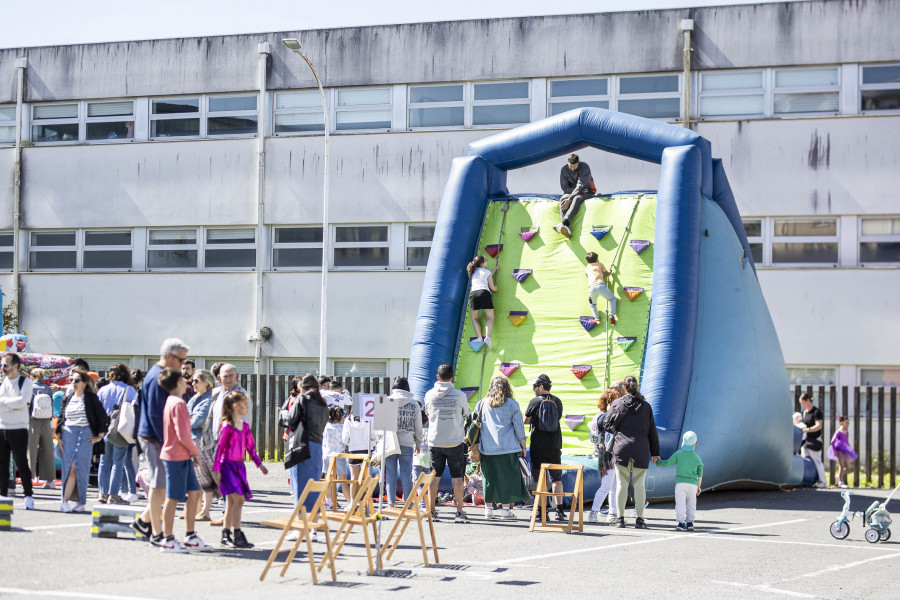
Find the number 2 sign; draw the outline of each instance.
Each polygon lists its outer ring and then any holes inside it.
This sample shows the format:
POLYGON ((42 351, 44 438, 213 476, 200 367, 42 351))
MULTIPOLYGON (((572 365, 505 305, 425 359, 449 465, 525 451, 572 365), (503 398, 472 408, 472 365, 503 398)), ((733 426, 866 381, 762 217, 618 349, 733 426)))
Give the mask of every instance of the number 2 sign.
POLYGON ((360 404, 361 408, 360 415, 360 420, 364 422, 371 422, 374 418, 375 406, 377 399, 382 395, 378 394, 360 394, 360 404))

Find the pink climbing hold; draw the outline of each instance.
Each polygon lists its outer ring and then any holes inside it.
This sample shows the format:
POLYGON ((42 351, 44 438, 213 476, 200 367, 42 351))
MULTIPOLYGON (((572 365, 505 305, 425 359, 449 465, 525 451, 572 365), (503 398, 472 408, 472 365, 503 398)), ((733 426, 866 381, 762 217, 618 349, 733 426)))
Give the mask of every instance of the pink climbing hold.
POLYGON ((523 231, 519 233, 520 237, 526 242, 528 242, 537 235, 538 232, 534 230, 529 230, 531 231, 523 231))
POLYGON ((519 363, 501 363, 499 368, 500 372, 507 377, 509 377, 516 372, 519 367, 519 363))
POLYGON ((572 367, 572 371, 576 378, 580 380, 585 376, 592 370, 592 365, 575 365, 572 367))
POLYGON ((650 244, 651 242, 647 240, 631 240, 630 245, 637 254, 641 254, 650 244))
POLYGON ((586 419, 585 415, 565 415, 564 420, 567 426, 571 431, 575 431, 586 419))
POLYGON ((485 250, 491 258, 495 258, 502 250, 504 244, 494 244, 485 246, 485 250))

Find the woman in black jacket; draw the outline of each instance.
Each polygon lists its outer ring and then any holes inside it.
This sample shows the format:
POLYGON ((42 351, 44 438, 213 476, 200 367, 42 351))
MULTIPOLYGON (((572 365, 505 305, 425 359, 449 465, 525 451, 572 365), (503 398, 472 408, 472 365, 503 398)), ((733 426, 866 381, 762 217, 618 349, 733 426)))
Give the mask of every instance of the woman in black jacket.
MULTIPOLYGON (((318 383, 313 375, 305 375, 300 386, 301 394, 289 412, 285 410, 281 410, 281 424, 289 430, 288 446, 286 454, 286 467, 290 472, 292 495, 296 503, 308 481, 319 481, 322 471, 322 444, 323 432, 328 419, 328 406, 320 395, 318 383), (299 447, 300 442, 299 438, 308 436, 308 458, 294 462, 291 451, 295 446, 299 447), (303 428, 298 433, 298 428, 303 428), (306 436, 301 435, 305 431, 306 436)), ((311 510, 318 497, 314 494, 306 500, 306 510, 311 510)))
POLYGON ((85 370, 80 368, 71 370, 69 376, 73 389, 73 394, 65 399, 61 409, 56 431, 62 456, 62 491, 61 512, 84 512, 86 503, 88 482, 93 445, 101 441, 106 434, 109 423, 108 416, 97 396, 92 379, 85 370), (78 501, 73 509, 68 503, 77 483, 78 501))
POLYGON ((619 512, 618 527, 625 528, 624 506, 626 502, 630 478, 633 484, 637 516, 635 524, 636 528, 646 528, 643 513, 646 502, 645 475, 651 461, 659 459, 659 440, 652 408, 640 393, 636 378, 629 375, 619 387, 620 394, 625 393, 609 406, 603 425, 604 429, 614 433, 612 445, 612 458, 616 468, 617 503, 619 512))

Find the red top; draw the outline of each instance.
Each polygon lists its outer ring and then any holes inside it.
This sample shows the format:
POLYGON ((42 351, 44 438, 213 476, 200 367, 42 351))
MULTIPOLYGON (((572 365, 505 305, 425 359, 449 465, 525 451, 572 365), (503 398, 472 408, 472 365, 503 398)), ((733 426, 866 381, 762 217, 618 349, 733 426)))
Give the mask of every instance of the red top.
POLYGON ((249 427, 245 422, 241 421, 242 429, 237 431, 228 421, 221 426, 213 469, 214 472, 219 472, 222 464, 225 460, 243 463, 247 452, 258 468, 262 463, 255 449, 255 442, 249 427))
POLYGON ((192 439, 190 419, 186 404, 182 398, 174 395, 168 395, 163 415, 164 427, 164 442, 160 454, 160 459, 170 461, 180 461, 189 460, 192 456, 200 454, 192 439))

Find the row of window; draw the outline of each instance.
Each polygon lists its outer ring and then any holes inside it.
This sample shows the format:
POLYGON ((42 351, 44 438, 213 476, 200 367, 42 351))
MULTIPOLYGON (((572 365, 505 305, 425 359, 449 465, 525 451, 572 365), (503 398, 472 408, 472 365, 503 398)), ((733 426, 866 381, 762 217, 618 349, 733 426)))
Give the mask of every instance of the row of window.
MULTIPOLYGON (((331 360, 333 366, 329 374, 341 377, 388 377, 388 360, 336 359, 331 360)), ((309 374, 319 375, 319 363, 317 358, 291 358, 279 359, 271 359, 271 369, 264 363, 262 369, 267 374, 290 376, 309 374)), ((159 357, 138 357, 110 355, 83 355, 94 371, 106 371, 111 364, 120 363, 139 368, 149 367, 157 361, 159 357)), ((234 365, 238 374, 250 375, 254 373, 254 358, 222 357, 192 357, 196 368, 208 368, 216 362, 226 362, 234 365)))
MULTIPOLYGON (((640 116, 671 121, 680 118, 682 107, 682 74, 610 76, 549 80, 545 89, 543 80, 413 85, 405 86, 406 123, 397 123, 394 105, 397 101, 393 86, 325 90, 333 131, 377 131, 510 126, 530 122, 535 112, 552 116, 579 107, 600 107, 640 116), (537 112, 531 109, 546 97, 548 103, 537 112)), ((258 134, 259 93, 33 104, 30 113, 30 140, 35 143, 90 142, 94 141, 251 136, 258 134), (135 123, 149 123, 147 131, 136 131, 135 123)), ((780 117, 794 115, 825 115, 841 113, 841 92, 859 94, 859 113, 900 111, 900 65, 859 66, 856 81, 841 81, 849 76, 846 67, 771 68, 698 72, 697 115, 699 119, 780 117)), ((323 132, 324 126, 319 90, 273 92, 273 135, 284 135, 323 132)), ((0 106, 0 144, 14 141, 15 106, 0 106)))
MULTIPOLYGON (((256 268, 257 232, 253 227, 211 228, 163 228, 146 230, 146 261, 143 267, 150 271, 167 270, 236 270, 256 268)), ((138 250, 134 230, 84 230, 29 231, 28 240, 28 269, 34 271, 61 271, 142 270, 134 264, 138 250)), ((333 226, 332 266, 336 268, 391 268, 422 269, 427 265, 434 229, 433 224, 397 224, 405 229, 403 265, 391 261, 391 225, 333 226)), ((320 269, 322 262, 323 235, 322 226, 280 226, 272 228, 272 243, 271 268, 275 270, 294 269, 320 269)), ((13 270, 13 233, 0 231, 0 269, 13 270)))
MULTIPOLYGON (((825 266, 838 266, 842 262, 840 256, 840 222, 837 217, 825 218, 744 218, 743 223, 754 261, 759 266, 797 266, 802 265, 825 266)), ((856 263, 860 266, 900 265, 900 217, 859 217, 857 221, 857 233, 858 253, 856 263)))

